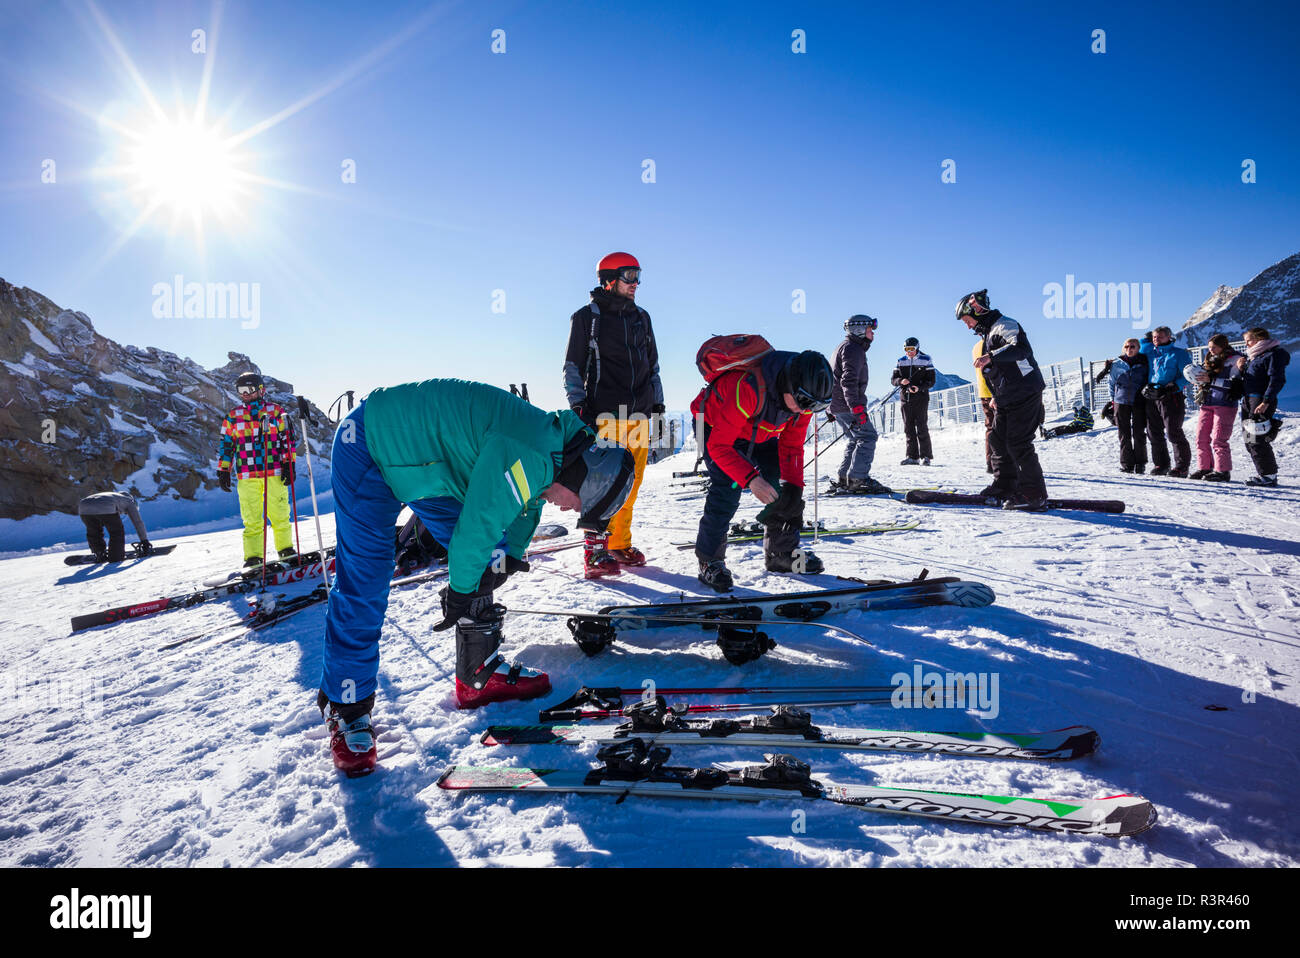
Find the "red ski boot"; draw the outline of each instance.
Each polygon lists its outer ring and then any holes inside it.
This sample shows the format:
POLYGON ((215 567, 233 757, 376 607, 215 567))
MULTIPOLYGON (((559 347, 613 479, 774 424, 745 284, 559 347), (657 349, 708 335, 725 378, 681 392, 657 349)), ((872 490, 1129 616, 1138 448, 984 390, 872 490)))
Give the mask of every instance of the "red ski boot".
POLYGON ((462 709, 477 708, 492 702, 530 699, 550 693, 551 685, 547 673, 506 662, 497 652, 502 639, 500 617, 489 614, 478 620, 465 617, 456 622, 457 649, 456 692, 458 707, 462 709))
POLYGON ((481 690, 463 683, 460 678, 456 678, 456 696, 459 709, 473 709, 494 702, 532 699, 550 693, 551 685, 547 673, 499 660, 497 665, 481 690))
POLYGON ((609 554, 618 562, 620 566, 627 566, 638 567, 646 565, 646 556, 638 549, 629 545, 628 547, 620 549, 608 549, 609 554))
POLYGON ((318 705, 321 709, 331 736, 331 751, 335 767, 351 778, 368 774, 376 768, 377 756, 374 733, 370 719, 370 710, 373 706, 373 695, 360 703, 343 707, 329 701, 324 692, 319 692, 318 705))
POLYGON ((591 579, 620 574, 621 570, 619 562, 607 547, 608 536, 589 533, 585 536, 584 551, 584 578, 591 579))

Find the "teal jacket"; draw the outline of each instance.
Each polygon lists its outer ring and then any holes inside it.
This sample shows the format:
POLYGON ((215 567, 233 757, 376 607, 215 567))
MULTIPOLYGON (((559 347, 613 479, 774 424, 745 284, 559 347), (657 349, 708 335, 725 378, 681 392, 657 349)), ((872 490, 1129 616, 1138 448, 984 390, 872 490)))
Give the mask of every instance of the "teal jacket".
POLYGON ((546 412, 501 389, 484 384, 454 379, 436 379, 373 390, 365 400, 365 436, 367 449, 396 498, 403 502, 434 497, 453 497, 464 505, 448 546, 451 588, 461 593, 473 593, 504 532, 509 556, 522 558, 540 519, 542 504, 539 496, 553 481, 566 443, 586 426, 572 411, 546 412))

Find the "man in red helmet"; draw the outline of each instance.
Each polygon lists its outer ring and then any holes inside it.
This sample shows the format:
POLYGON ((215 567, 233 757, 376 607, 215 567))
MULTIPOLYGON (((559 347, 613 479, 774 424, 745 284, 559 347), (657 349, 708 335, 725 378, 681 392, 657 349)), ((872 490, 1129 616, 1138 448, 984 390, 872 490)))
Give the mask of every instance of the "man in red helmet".
POLYGON ((646 564, 645 555, 631 544, 631 527, 634 503, 648 457, 653 418, 658 426, 665 409, 655 338, 649 314, 634 302, 642 271, 636 258, 625 252, 614 252, 601 259, 597 268, 599 284, 590 294, 590 303, 573 314, 564 365, 564 384, 569 405, 585 422, 596 427, 600 438, 617 442, 634 453, 636 479, 622 509, 609 521, 607 534, 588 533, 583 554, 586 578, 620 574, 622 565, 639 566, 646 564))

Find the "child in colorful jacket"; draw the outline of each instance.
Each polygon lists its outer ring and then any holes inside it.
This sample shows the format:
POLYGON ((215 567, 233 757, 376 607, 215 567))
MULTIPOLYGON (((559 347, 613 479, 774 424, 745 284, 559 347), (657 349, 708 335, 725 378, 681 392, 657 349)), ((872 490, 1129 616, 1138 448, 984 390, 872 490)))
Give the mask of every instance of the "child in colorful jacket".
POLYGON ((223 490, 230 491, 232 471, 236 480, 241 515, 244 524, 243 549, 246 567, 255 567, 264 563, 265 525, 270 521, 276 550, 281 560, 295 556, 291 529, 289 496, 295 477, 296 437, 291 420, 282 406, 266 400, 264 382, 258 373, 246 372, 236 380, 236 389, 243 402, 229 411, 221 427, 218 479, 223 490))

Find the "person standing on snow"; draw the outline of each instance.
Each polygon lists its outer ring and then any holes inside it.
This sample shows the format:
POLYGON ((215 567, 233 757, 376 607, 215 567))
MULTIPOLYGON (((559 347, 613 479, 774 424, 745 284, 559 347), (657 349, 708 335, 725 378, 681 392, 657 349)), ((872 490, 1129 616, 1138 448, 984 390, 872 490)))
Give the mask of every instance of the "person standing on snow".
POLYGON ((1290 353, 1261 326, 1246 331, 1244 338, 1247 345, 1247 355, 1238 359, 1237 364, 1241 372, 1244 392, 1241 408, 1241 416, 1248 451, 1259 475, 1246 480, 1247 485, 1272 487, 1277 485, 1278 464, 1271 443, 1281 425, 1281 420, 1274 418, 1278 396, 1286 381, 1285 371, 1290 359, 1290 353))
POLYGON ((283 407, 266 399, 264 381, 260 375, 252 371, 241 374, 236 381, 236 391, 243 402, 229 411, 221 427, 218 479, 223 491, 231 491, 232 471, 235 476, 241 516, 244 524, 243 547, 246 569, 264 564, 265 526, 269 520, 279 558, 288 559, 294 556, 289 497, 295 477, 296 437, 292 422, 283 407))
POLYGON ((1135 337, 1125 340, 1121 355, 1110 364, 1108 375, 1113 399, 1115 423, 1118 429, 1120 446, 1120 467, 1124 473, 1144 474, 1147 462, 1146 426, 1147 403, 1140 393, 1149 381, 1149 359, 1140 350, 1141 345, 1135 337))
POLYGON ((846 447, 838 472, 838 489, 849 493, 875 495, 888 494, 891 490, 870 476, 878 435, 866 412, 868 376, 867 352, 871 346, 878 323, 877 319, 857 313, 843 323, 846 335, 835 351, 832 363, 833 389, 829 411, 844 432, 846 447))
POLYGON ((1153 329, 1151 345, 1141 348, 1150 363, 1150 380, 1141 393, 1147 404, 1147 426, 1154 466, 1150 474, 1187 478, 1192 451, 1183 429, 1186 413, 1186 400, 1182 390, 1185 367, 1191 364, 1191 356, 1187 350, 1173 344, 1172 331, 1166 325, 1153 329), (1166 440, 1175 447, 1172 468, 1166 440))
POLYGON ((126 493, 110 491, 88 495, 79 501, 78 514, 86 528, 87 541, 92 553, 98 562, 119 562, 125 559, 125 530, 121 516, 123 512, 130 518, 139 540, 136 552, 138 556, 149 555, 152 549, 144 523, 134 498, 126 493), (105 546, 105 533, 108 540, 105 546))
POLYGON ((665 407, 656 342, 649 314, 635 303, 641 272, 638 260, 630 254, 616 251, 599 260, 597 270, 599 285, 590 292, 590 303, 571 315, 571 329, 563 367, 566 396, 572 410, 604 440, 616 442, 631 450, 635 463, 635 480, 624 507, 609 523, 608 534, 587 534, 584 550, 584 572, 587 579, 619 574, 622 566, 644 566, 647 557, 631 543, 631 528, 634 505, 648 457, 652 433, 662 428, 665 407))
POLYGON ((317 701, 331 731, 331 749, 336 767, 353 776, 372 771, 376 758, 370 715, 378 682, 379 642, 394 565, 394 525, 404 502, 448 553, 449 584, 441 593, 444 618, 433 631, 456 628, 455 695, 460 708, 474 708, 493 702, 533 698, 551 691, 546 673, 510 664, 499 654, 504 608, 493 602, 493 593, 510 575, 530 568, 523 558, 539 521, 544 501, 581 514, 580 525, 601 531, 629 495, 635 472, 631 453, 616 444, 602 442, 572 411, 546 412, 494 386, 452 379, 436 379, 375 390, 341 422, 333 443, 332 483, 336 521, 336 576, 328 600, 321 685, 317 701))
POLYGON ((829 407, 833 386, 832 368, 822 354, 812 351, 797 353, 771 350, 749 365, 721 374, 702 390, 691 405, 697 429, 697 441, 703 454, 710 480, 696 542, 700 581, 719 592, 731 592, 734 579, 725 564, 726 536, 746 486, 765 507, 757 517, 764 525, 765 567, 772 572, 822 573, 824 565, 811 551, 798 549, 803 525, 804 448, 806 433, 813 414, 829 407))
POLYGON ((935 385, 936 373, 931 358, 919 350, 919 339, 910 336, 904 343, 904 356, 900 358, 891 377, 891 384, 899 388, 899 395, 906 434, 906 455, 901 465, 931 464, 932 450, 928 424, 929 391, 935 385))
POLYGON ((1044 419, 1042 396, 1045 385, 1026 333, 1018 323, 990 306, 987 289, 965 295, 955 306, 955 315, 983 341, 984 351, 973 363, 982 372, 991 392, 994 423, 990 438, 993 454, 994 481, 979 494, 1001 499, 1005 508, 1020 508, 1032 511, 1045 511, 1047 495, 1043 473, 1033 445, 1035 436, 1044 419))
POLYGON ((1228 337, 1221 333, 1210 336, 1202 368, 1188 367, 1183 376, 1196 383, 1195 398, 1198 406, 1197 433, 1198 470, 1190 474, 1189 479, 1217 482, 1229 482, 1232 468, 1230 441, 1236 415, 1236 406, 1242 394, 1241 374, 1236 362, 1241 355, 1232 349, 1228 337))

